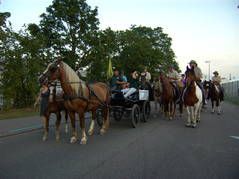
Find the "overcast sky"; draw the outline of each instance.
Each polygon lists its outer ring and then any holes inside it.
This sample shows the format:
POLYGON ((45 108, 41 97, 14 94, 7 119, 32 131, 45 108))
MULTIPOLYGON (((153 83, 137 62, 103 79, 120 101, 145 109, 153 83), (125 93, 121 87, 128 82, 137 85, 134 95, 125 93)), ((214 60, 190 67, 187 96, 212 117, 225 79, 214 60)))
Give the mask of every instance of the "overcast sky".
MULTIPOLYGON (((239 78, 239 10, 237 7, 239 4, 239 0, 86 0, 93 7, 98 6, 100 24, 100 28, 103 29, 110 27, 115 30, 121 30, 129 28, 132 24, 149 26, 154 27, 160 26, 173 38, 173 48, 177 57, 176 59, 183 72, 190 59, 196 60, 202 69, 204 74, 208 74, 208 64, 204 63, 207 60, 211 61, 211 71, 218 70, 223 76, 228 77, 231 72, 232 76, 239 78)), ((14 29, 19 30, 25 24, 34 22, 39 23, 39 15, 44 12, 46 7, 51 4, 52 0, 1 0, 0 11, 7 11, 11 12, 11 20, 14 29)))

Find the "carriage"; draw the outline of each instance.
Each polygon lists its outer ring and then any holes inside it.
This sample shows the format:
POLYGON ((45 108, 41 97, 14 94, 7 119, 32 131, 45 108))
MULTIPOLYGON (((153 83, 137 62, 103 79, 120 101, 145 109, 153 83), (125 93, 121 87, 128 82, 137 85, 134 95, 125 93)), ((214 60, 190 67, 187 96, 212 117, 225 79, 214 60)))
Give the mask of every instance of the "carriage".
MULTIPOLYGON (((145 122, 147 122, 150 116, 151 109, 150 105, 149 96, 149 90, 137 90, 137 91, 127 98, 124 97, 122 92, 120 91, 112 91, 110 106, 110 115, 117 121, 119 121, 124 118, 129 118, 131 122, 132 128, 136 128, 140 121, 145 122)), ((97 117, 96 117, 98 125, 101 126, 102 124, 102 110, 98 108, 97 113, 97 117)))

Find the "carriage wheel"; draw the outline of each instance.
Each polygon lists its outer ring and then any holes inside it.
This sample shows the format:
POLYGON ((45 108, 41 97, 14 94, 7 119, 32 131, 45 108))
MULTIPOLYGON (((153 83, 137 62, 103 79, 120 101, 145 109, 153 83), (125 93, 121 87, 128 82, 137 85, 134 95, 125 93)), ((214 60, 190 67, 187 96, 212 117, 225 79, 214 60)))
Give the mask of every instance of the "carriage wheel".
POLYGON ((150 102, 148 101, 144 101, 142 111, 142 118, 143 122, 147 122, 149 119, 150 114, 151 110, 150 102))
POLYGON ((116 121, 120 121, 121 120, 123 115, 123 111, 118 109, 119 110, 114 110, 113 112, 113 116, 116 121))
POLYGON ((103 111, 100 109, 99 108, 96 112, 96 117, 97 123, 101 128, 103 124, 103 111))
POLYGON ((140 121, 140 109, 138 105, 136 104, 134 104, 132 108, 131 115, 131 119, 132 127, 135 128, 136 128, 137 125, 140 121))

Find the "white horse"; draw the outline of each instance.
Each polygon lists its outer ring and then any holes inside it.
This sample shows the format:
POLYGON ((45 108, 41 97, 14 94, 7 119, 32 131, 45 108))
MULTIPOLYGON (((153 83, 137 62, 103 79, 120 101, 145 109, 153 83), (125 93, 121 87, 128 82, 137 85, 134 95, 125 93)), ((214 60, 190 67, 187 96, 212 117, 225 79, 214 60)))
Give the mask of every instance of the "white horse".
POLYGON ((191 127, 195 128, 197 126, 197 122, 201 122, 200 121, 201 116, 200 116, 202 105, 203 96, 202 91, 196 82, 196 78, 195 76, 194 69, 189 69, 187 66, 186 77, 186 87, 183 93, 183 99, 184 105, 185 105, 187 110, 188 116, 186 124, 186 127, 191 127))

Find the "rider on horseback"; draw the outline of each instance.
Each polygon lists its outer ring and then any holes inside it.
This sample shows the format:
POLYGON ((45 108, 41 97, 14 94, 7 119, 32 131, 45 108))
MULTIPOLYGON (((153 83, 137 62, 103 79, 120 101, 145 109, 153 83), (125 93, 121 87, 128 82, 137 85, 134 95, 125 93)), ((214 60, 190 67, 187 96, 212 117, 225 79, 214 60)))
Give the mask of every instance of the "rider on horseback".
POLYGON ((221 99, 224 100, 224 96, 223 89, 221 85, 221 77, 220 77, 218 72, 216 71, 213 72, 214 76, 212 78, 212 83, 213 83, 217 86, 218 86, 220 91, 221 99))
POLYGON ((203 88, 202 81, 203 75, 201 70, 198 66, 196 61, 195 60, 191 60, 189 63, 190 67, 194 69, 194 72, 197 79, 196 80, 197 85, 199 86, 202 91, 203 97, 203 105, 204 105, 206 104, 205 99, 205 93, 203 88))
POLYGON ((177 94, 175 94, 177 98, 177 103, 180 98, 180 95, 179 88, 177 83, 179 79, 179 73, 175 70, 173 65, 172 64, 169 68, 169 70, 167 76, 169 79, 175 90, 175 93, 177 94))

